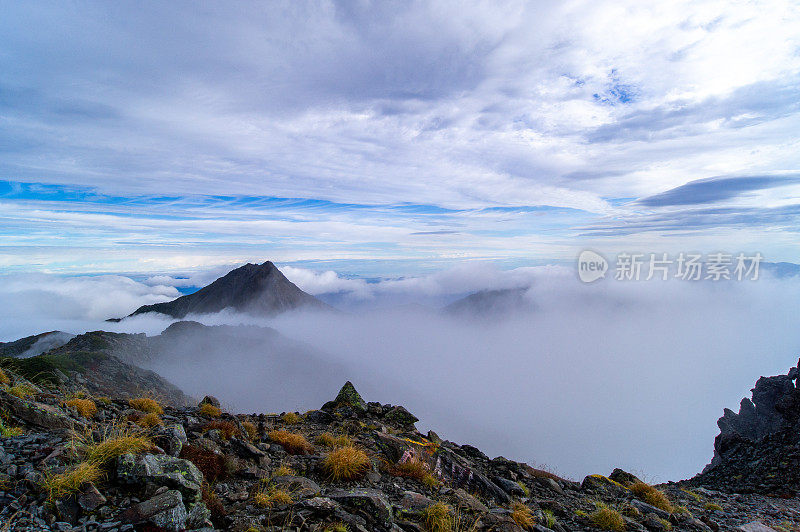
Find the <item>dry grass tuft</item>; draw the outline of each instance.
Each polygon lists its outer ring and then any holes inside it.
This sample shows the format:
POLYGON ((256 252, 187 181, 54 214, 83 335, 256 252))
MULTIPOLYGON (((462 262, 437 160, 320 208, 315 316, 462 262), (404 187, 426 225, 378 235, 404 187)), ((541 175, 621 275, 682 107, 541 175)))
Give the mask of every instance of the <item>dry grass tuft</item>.
POLYGON ((426 530, 430 532, 452 532, 454 523, 450 507, 443 502, 438 502, 422 510, 423 522, 426 530))
POLYGON ((724 511, 723 507, 716 503, 710 502, 709 502, 704 505, 704 507, 706 510, 723 512, 724 511))
POLYGON ((602 504, 598 504, 596 510, 588 516, 593 525, 604 530, 608 530, 614 532, 622 532, 625 528, 625 522, 623 516, 617 511, 602 504))
POLYGON ((285 424, 290 425, 299 423, 301 421, 301 417, 297 413, 293 412, 287 412, 282 416, 282 420, 285 424))
POLYGON ((413 458, 404 462, 395 464, 388 466, 388 471, 391 475, 414 479, 430 489, 437 487, 440 483, 431 473, 430 468, 427 464, 421 461, 417 458, 413 458))
POLYGON ((273 487, 256 492, 253 498, 253 502, 258 506, 264 508, 271 508, 275 506, 279 506, 292 504, 294 502, 290 494, 284 490, 273 487))
POLYGON ((1 369, 0 370, 0 385, 9 385, 11 382, 11 380, 5 372, 1 369))
POLYGON ((17 398, 24 399, 35 394, 36 390, 31 386, 27 384, 20 384, 13 386, 9 387, 6 391, 17 398))
POLYGON ((23 429, 20 427, 10 427, 6 426, 0 417, 0 437, 5 438, 10 437, 14 437, 19 436, 23 434, 23 429))
POLYGON ((313 446, 301 434, 293 433, 283 430, 277 430, 269 433, 268 435, 269 439, 281 445, 287 453, 296 455, 303 454, 310 454, 313 450, 313 446))
POLYGON ((138 420, 137 423, 140 426, 148 429, 157 426, 163 426, 164 422, 163 421, 158 414, 152 413, 147 413, 138 420))
POLYGON ((219 430, 223 438, 227 440, 235 435, 239 434, 239 430, 236 424, 230 421, 214 420, 202 426, 202 432, 207 432, 211 430, 219 430))
POLYGON ((96 482, 102 479, 104 475, 99 465, 95 463, 86 462, 82 462, 64 473, 52 475, 46 475, 42 482, 42 486, 48 493, 49 500, 54 501, 63 498, 79 491, 82 486, 90 482, 96 482))
POLYGON ((221 409, 209 403, 203 403, 197 408, 197 413, 205 417, 217 418, 221 416, 221 409))
POLYGON ((630 486, 631 492, 638 498, 651 505, 661 509, 670 513, 674 513, 674 507, 664 493, 652 486, 643 482, 637 482, 630 486))
POLYGON ((353 480, 361 477, 368 471, 371 465, 369 458, 366 453, 362 450, 352 446, 338 448, 327 454, 322 463, 323 470, 334 480, 353 480))
POLYGON ((127 453, 137 454, 151 449, 153 445, 150 439, 137 430, 119 425, 109 427, 99 441, 95 441, 91 433, 84 436, 76 436, 74 445, 84 456, 87 462, 101 466, 108 464, 120 456, 127 453))
POLYGON ((98 410, 95 402, 90 399, 78 398, 73 398, 64 402, 65 406, 74 408, 81 416, 88 419, 94 416, 98 410))
POLYGON ((258 439, 258 432, 257 428, 255 424, 249 421, 243 421, 241 424, 245 431, 248 438, 252 441, 258 439))
POLYGON ((283 463, 274 471, 273 476, 277 477, 282 476, 296 476, 297 472, 287 464, 283 463))
POLYGON ((335 435, 328 432, 324 432, 316 437, 315 442, 317 444, 332 448, 349 446, 353 446, 353 441, 347 435, 335 435))
POLYGON ((164 412, 163 407, 155 399, 148 397, 141 397, 139 398, 132 399, 128 402, 130 407, 145 413, 154 413, 161 416, 164 412))
POLYGON ((513 520, 522 528, 526 530, 531 530, 536 523, 529 507, 521 503, 518 502, 513 505, 511 514, 510 515, 513 520))

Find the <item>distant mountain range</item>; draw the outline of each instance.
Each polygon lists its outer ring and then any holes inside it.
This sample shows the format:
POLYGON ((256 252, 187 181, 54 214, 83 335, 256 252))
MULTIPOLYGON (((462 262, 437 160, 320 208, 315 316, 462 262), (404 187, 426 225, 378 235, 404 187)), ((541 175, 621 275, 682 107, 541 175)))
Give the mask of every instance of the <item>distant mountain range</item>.
POLYGON ((260 265, 249 263, 232 271, 205 287, 194 293, 182 296, 172 301, 141 306, 129 316, 152 312, 161 313, 180 320, 190 314, 202 314, 219 312, 227 308, 250 314, 271 316, 287 311, 301 309, 332 310, 332 307, 303 291, 285 277, 272 262, 268 261, 260 265))

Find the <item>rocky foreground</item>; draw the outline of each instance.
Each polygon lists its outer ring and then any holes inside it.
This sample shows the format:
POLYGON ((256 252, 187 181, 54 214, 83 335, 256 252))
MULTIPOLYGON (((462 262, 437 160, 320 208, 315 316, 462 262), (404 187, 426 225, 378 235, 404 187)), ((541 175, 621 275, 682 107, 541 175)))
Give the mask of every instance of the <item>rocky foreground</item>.
MULTIPOLYGON (((386 531, 535 530, 539 532, 575 530, 654 531, 799 530, 800 504, 796 498, 770 494, 722 492, 711 487, 728 485, 718 481, 714 468, 729 476, 733 457, 723 452, 709 471, 690 481, 651 487, 625 471, 615 470, 607 476, 589 475, 580 483, 500 457, 491 459, 474 447, 441 440, 433 431, 423 435, 415 429, 416 418, 402 407, 365 402, 349 382, 334 400, 308 413, 232 415, 221 410, 218 400, 208 396, 195 406, 152 396, 110 398, 87 392, 85 373, 63 371, 58 381, 27 379, 7 367, 0 376, 0 520, 3 530, 169 530, 207 530, 262 531, 269 530, 386 531)), ((779 423, 751 438, 773 434, 779 423)))

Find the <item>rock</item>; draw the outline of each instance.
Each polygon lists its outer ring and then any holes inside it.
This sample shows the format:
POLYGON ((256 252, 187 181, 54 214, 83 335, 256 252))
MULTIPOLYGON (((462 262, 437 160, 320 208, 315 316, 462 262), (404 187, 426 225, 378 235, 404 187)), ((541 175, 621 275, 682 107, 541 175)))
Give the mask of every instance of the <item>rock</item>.
POLYGON ((230 442, 237 454, 244 458, 257 458, 265 456, 267 454, 248 442, 237 438, 231 438, 230 442))
POLYGON ((117 468, 117 476, 123 481, 142 484, 149 482, 159 485, 163 485, 178 489, 190 502, 199 499, 203 476, 194 464, 186 460, 165 455, 154 455, 148 454, 137 457, 131 454, 126 454, 118 457, 117 468))
POLYGON ((185 524, 187 529, 199 529, 211 524, 210 522, 211 512, 202 501, 192 505, 192 506, 188 513, 185 524))
POLYGON ((49 430, 68 429, 77 429, 83 426, 83 423, 69 417, 62 411, 56 407, 51 405, 18 398, 0 389, 0 402, 10 413, 26 422, 49 430))
POLYGON ((311 498, 305 499, 299 502, 298 506, 319 512, 328 513, 332 512, 341 507, 340 504, 326 497, 313 497, 311 498))
POLYGON ((92 512, 99 507, 106 503, 106 499, 97 489, 92 483, 87 483, 80 492, 77 498, 77 502, 81 509, 86 512, 92 512))
POLYGON ((663 519, 659 519, 655 514, 649 513, 651 514, 646 515, 642 522, 643 525, 649 530, 656 532, 664 532, 671 529, 671 525, 667 521, 666 523, 663 519))
POLYGON ((494 477, 492 480, 505 491, 510 495, 520 497, 524 497, 527 495, 520 485, 513 481, 505 478, 499 477, 494 477))
POLYGON ((338 490, 328 494, 327 497, 339 503, 353 513, 363 516, 368 521, 376 523, 380 526, 385 527, 389 527, 392 516, 392 508, 386 497, 380 490, 357 488, 348 490, 338 490))
POLYGON ((393 423, 402 427, 412 427, 419 419, 410 413, 402 406, 395 406, 386 413, 384 417, 387 422, 393 423))
POLYGON ((366 403, 357 391, 354 386, 350 381, 347 381, 340 390, 335 399, 323 406, 323 410, 331 410, 338 407, 351 407, 355 412, 363 413, 367 411, 367 407, 366 403))
POLYGON ((739 526, 737 529, 743 532, 776 532, 774 529, 765 525, 760 521, 756 520, 747 523, 739 526))
POLYGON ((581 483, 581 490, 589 491, 600 494, 605 494, 609 496, 620 497, 624 496, 626 492, 624 486, 604 476, 595 474, 586 476, 581 483))
POLYGON ((414 512, 418 512, 434 504, 435 501, 419 493, 411 491, 404 491, 401 499, 398 505, 402 508, 414 512))
POLYGON ((277 486, 283 488, 287 491, 293 494, 294 498, 303 498, 312 497, 318 494, 321 490, 320 486, 316 483, 308 478, 297 476, 279 476, 272 479, 272 483, 277 486))
POLYGON ((204 404, 208 404, 217 408, 221 408, 221 404, 219 400, 215 397, 210 395, 206 395, 200 402, 198 406, 200 406, 204 404))
POLYGON ((641 481, 638 477, 619 468, 615 468, 609 476, 608 478, 621 484, 625 486, 636 483, 641 481))
POLYGON ((169 456, 177 457, 185 444, 187 443, 187 437, 183 426, 179 424, 175 424, 167 427, 164 427, 157 431, 154 437, 155 443, 163 449, 169 456))
POLYGON ((663 519, 669 519, 670 513, 666 511, 636 499, 632 499, 630 502, 631 506, 632 506, 638 510, 644 515, 653 514, 663 519))
POLYGON ((322 410, 313 410, 306 413, 305 417, 307 421, 314 423, 323 424, 328 424, 333 421, 333 417, 329 413, 322 410))
POLYGON ((169 490, 141 503, 134 505, 123 513, 123 521, 133 524, 148 522, 171 532, 177 532, 186 529, 186 520, 188 515, 184 506, 181 493, 177 490, 169 490))

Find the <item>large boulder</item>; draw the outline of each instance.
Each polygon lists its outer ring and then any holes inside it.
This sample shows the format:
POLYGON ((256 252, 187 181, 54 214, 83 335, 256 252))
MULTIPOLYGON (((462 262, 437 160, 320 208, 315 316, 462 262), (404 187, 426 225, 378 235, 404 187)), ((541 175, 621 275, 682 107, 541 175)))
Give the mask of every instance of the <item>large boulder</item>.
POLYGON ((343 407, 349 407, 354 411, 360 413, 365 413, 367 410, 367 405, 350 381, 347 381, 342 387, 334 400, 327 403, 322 407, 323 410, 328 411, 343 407))
POLYGON ((122 516, 123 521, 133 524, 150 523, 165 530, 172 532, 178 532, 186 528, 186 521, 188 514, 184 505, 181 492, 177 490, 168 490, 145 501, 135 505, 124 512, 122 516))
POLYGON ((126 454, 119 457, 117 463, 117 477, 125 482, 143 484, 148 482, 177 489, 187 500, 194 501, 199 499, 204 476, 195 465, 187 460, 164 455, 155 455, 149 454, 138 456, 126 454))
POLYGON ((340 490, 327 494, 328 498, 339 503, 349 511, 364 518, 381 529, 387 529, 391 527, 392 515, 392 507, 384 494, 380 490, 358 488, 360 489, 340 490))

